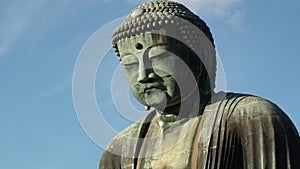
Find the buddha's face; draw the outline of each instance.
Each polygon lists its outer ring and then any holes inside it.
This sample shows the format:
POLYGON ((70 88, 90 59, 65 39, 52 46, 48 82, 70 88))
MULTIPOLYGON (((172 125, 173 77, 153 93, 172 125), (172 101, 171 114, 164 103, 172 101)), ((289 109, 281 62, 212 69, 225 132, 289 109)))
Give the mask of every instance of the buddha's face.
POLYGON ((197 88, 196 81, 190 69, 182 59, 184 56, 177 56, 180 55, 185 55, 184 51, 178 52, 179 50, 177 45, 169 39, 164 36, 147 33, 143 35, 134 36, 125 40, 118 42, 118 47, 120 54, 121 63, 124 67, 129 86, 133 94, 138 101, 145 105, 154 107, 160 109, 178 104, 186 97, 197 88))

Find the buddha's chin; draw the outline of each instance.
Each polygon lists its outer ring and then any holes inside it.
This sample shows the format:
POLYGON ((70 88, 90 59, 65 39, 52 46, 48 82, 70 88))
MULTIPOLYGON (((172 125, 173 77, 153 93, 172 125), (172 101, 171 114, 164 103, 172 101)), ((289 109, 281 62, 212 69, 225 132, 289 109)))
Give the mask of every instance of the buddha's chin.
POLYGON ((160 89, 159 89, 154 88, 149 90, 145 93, 144 97, 145 95, 145 101, 147 105, 153 107, 157 109, 164 110, 166 106, 167 102, 167 96, 166 92, 160 89))

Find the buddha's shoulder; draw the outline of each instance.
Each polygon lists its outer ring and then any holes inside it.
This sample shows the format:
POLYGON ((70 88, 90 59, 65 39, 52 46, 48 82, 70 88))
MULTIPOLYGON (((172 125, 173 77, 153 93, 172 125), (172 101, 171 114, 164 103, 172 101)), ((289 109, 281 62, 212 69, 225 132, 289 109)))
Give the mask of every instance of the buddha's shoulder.
POLYGON ((147 116, 140 119, 136 122, 130 125, 121 131, 115 136, 111 139, 111 140, 106 146, 106 151, 114 152, 114 154, 121 153, 122 147, 124 147, 125 143, 127 145, 135 145, 136 141, 139 136, 140 131, 143 123, 145 120, 147 116))
POLYGON ((233 116, 259 116, 276 115, 280 115, 284 114, 282 110, 274 103, 266 99, 261 97, 248 94, 234 93, 224 93, 222 94, 224 95, 215 97, 217 98, 215 102, 210 105, 210 110, 214 110, 218 109, 219 112, 221 110, 220 109, 225 112, 228 112, 228 115, 233 116))
POLYGON ((127 137, 136 137, 134 138, 138 137, 139 132, 141 128, 141 126, 145 120, 146 117, 144 117, 140 119, 127 127, 118 133, 115 137, 115 139, 127 137))
POLYGON ((124 129, 117 134, 113 139, 114 140, 118 140, 129 139, 135 138, 134 139, 139 137, 140 132, 144 126, 145 125, 147 125, 147 122, 150 122, 153 115, 156 113, 152 112, 147 115, 141 118, 124 129))
MULTIPOLYGON (((218 105, 218 109, 214 109, 216 113, 222 112, 216 115, 220 115, 223 122, 229 126, 240 129, 242 129, 238 131, 243 131, 254 132, 261 129, 265 131, 270 131, 274 130, 282 132, 289 132, 298 137, 298 133, 296 129, 291 120, 286 113, 281 110, 276 104, 264 98, 247 94, 233 93, 226 93, 225 98, 221 101, 214 103, 218 105)), ((216 107, 216 105, 213 106, 216 107)))

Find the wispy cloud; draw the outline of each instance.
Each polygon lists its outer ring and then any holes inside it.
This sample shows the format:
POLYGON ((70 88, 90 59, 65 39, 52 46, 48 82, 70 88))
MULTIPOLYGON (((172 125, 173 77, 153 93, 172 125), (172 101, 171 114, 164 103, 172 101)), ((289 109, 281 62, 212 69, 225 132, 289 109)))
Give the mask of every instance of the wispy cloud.
POLYGON ((34 95, 29 99, 27 100, 26 104, 31 105, 37 104, 38 103, 43 100, 52 96, 58 93, 67 88, 69 88, 69 90, 71 90, 71 86, 72 78, 70 77, 58 82, 47 88, 47 90, 41 91, 43 92, 36 94, 38 95, 34 95))
POLYGON ((29 27, 33 17, 37 9, 41 9, 47 5, 38 1, 31 0, 29 1, 7 1, 6 3, 2 4, 4 6, 3 10, 0 11, 1 17, 0 38, 1 38, 0 45, 0 58, 4 56, 10 49, 14 42, 18 40, 20 37, 27 29, 29 27))
POLYGON ((197 12, 202 12, 207 15, 211 15, 215 17, 223 17, 227 15, 230 10, 235 7, 235 5, 239 4, 243 2, 243 0, 176 0, 179 2, 184 4, 194 11, 197 12))
MULTIPOLYGON (((13 47, 15 42, 22 39, 25 36, 34 32, 35 38, 42 39, 49 26, 55 25, 55 21, 54 17, 60 16, 68 12, 68 10, 72 10, 72 8, 67 8, 71 5, 71 0, 49 1, 27 0, 28 1, 17 0, 12 1, 8 1, 1 4, 3 8, 0 8, 0 18, 1 22, 0 31, 0 58, 6 56, 13 47)), ((31 43, 34 41, 33 38, 28 42, 31 43)), ((76 1, 77 4, 81 1, 76 1)), ((37 41, 39 39, 34 39, 37 41)))
MULTIPOLYGON (((239 28, 243 20, 244 12, 238 9, 238 5, 244 3, 244 0, 173 0, 175 1, 183 4, 193 11, 200 15, 201 17, 212 20, 215 19, 224 21, 227 24, 234 29, 239 28)), ((127 0, 128 2, 133 3, 140 3, 148 1, 146 0, 127 0)), ((112 1, 114 0, 105 0, 107 2, 112 1)))
POLYGON ((232 28, 235 30, 239 29, 241 25, 243 20, 244 12, 239 9, 238 6, 244 2, 244 0, 177 0, 177 2, 179 2, 185 5, 193 11, 197 13, 203 18, 212 20, 214 19, 218 20, 222 20, 225 24, 227 24, 232 28))
POLYGON ((0 35, 1 39, 0 44, 0 58, 4 56, 7 51, 9 47, 17 38, 24 28, 26 23, 26 18, 28 18, 29 12, 20 12, 22 11, 21 6, 15 6, 15 5, 11 3, 12 4, 5 4, 6 8, 0 13, 3 13, 1 19, 2 25, 0 28, 0 35), (12 7, 16 7, 13 10, 12 7), (7 16, 8 17, 3 17, 3 16, 7 16))
POLYGON ((231 16, 227 19, 227 23, 235 30, 237 31, 241 31, 241 27, 242 27, 243 20, 245 13, 245 12, 238 10, 237 10, 233 12, 231 16))
POLYGON ((4 57, 4 53, 5 55, 7 48, 7 44, 8 46, 7 42, 2 42, 0 45, 0 59, 3 55, 4 57))

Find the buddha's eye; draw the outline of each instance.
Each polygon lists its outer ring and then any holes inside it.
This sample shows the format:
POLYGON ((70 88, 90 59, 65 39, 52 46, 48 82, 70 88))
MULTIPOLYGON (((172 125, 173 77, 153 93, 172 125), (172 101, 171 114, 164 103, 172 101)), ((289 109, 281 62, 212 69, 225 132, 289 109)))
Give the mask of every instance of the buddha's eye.
POLYGON ((122 57, 121 60, 122 65, 126 66, 130 66, 133 65, 138 64, 138 59, 133 55, 126 55, 122 57))
POLYGON ((168 55, 169 52, 166 47, 168 46, 166 45, 160 45, 152 47, 149 51, 149 58, 150 60, 156 58, 164 57, 168 55))

